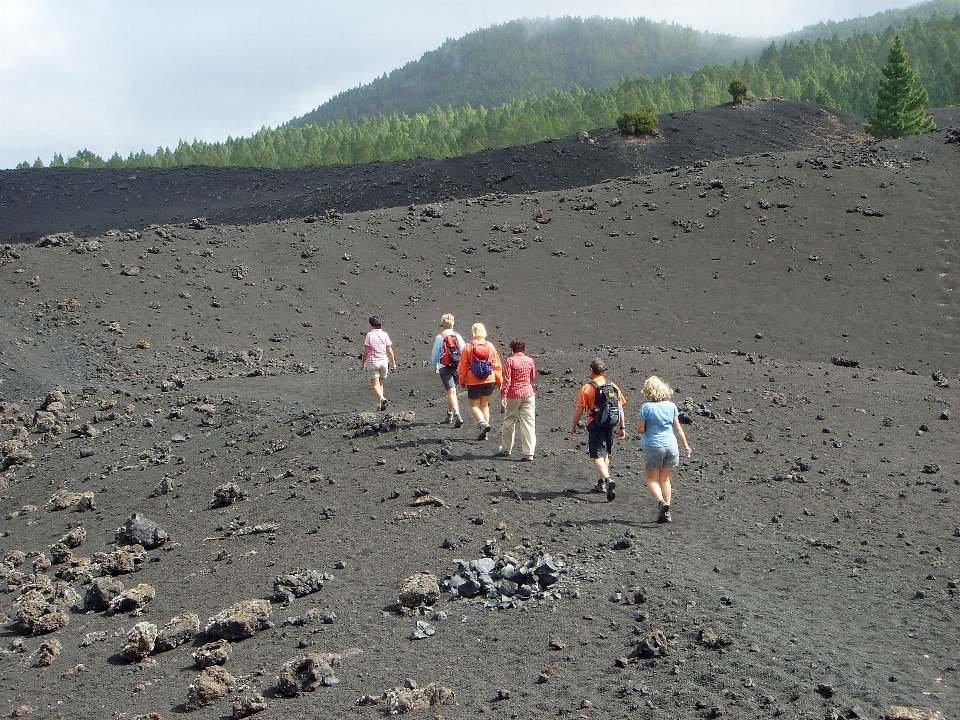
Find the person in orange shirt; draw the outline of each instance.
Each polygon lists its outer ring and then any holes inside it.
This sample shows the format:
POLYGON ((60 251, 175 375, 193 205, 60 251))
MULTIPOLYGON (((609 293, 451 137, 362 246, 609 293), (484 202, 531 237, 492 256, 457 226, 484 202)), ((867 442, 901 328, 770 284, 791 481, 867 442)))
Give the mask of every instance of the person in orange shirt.
POLYGON ((502 365, 500 357, 494 345, 486 340, 487 333, 483 323, 474 323, 471 329, 473 337, 472 341, 466 343, 462 351, 459 369, 459 384, 467 388, 470 409, 479 426, 478 440, 485 440, 491 429, 489 418, 489 402, 494 390, 502 384, 502 365))
POLYGON ((605 364, 601 358, 595 358, 590 365, 590 381, 582 386, 579 393, 570 433, 575 436, 582 414, 587 411, 588 451, 601 478, 590 492, 605 493, 608 501, 613 501, 616 496, 616 481, 610 478, 610 458, 613 446, 613 435, 616 428, 618 438, 623 439, 626 435, 623 407, 627 401, 621 390, 605 378, 605 364), (598 403, 598 395, 602 396, 598 403))

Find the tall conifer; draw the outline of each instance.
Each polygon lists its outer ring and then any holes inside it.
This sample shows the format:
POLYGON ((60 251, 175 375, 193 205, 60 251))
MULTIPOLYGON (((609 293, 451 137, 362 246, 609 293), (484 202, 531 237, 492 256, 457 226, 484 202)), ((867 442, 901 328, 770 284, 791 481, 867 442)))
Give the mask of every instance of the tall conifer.
POLYGON ((926 114, 926 106, 928 99, 928 93, 922 85, 915 88, 916 75, 911 67, 900 36, 897 35, 888 56, 888 63, 882 70, 884 77, 880 82, 877 92, 876 110, 869 118, 863 129, 878 139, 901 137, 920 134, 936 129, 933 117, 926 114))

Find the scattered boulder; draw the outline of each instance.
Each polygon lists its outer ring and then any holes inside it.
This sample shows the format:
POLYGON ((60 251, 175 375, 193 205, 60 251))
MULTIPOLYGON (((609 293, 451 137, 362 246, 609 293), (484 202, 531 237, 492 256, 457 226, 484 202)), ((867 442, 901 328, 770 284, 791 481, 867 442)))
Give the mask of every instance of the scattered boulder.
POLYGON ((431 573, 419 572, 405 580, 400 589, 399 594, 400 606, 407 608, 414 608, 432 605, 438 601, 440 596, 440 589, 437 577, 431 573))
POLYGON ((134 587, 122 592, 112 599, 107 606, 106 613, 110 615, 122 612, 139 612, 146 604, 154 599, 156 593, 154 588, 150 584, 142 583, 134 587))
POLYGON ((230 655, 231 647, 230 643, 226 639, 221 639, 201 646, 193 655, 194 661, 201 668, 211 667, 217 665, 224 665, 228 660, 230 655))
POLYGON ((273 599, 277 602, 290 603, 293 599, 317 592, 323 588, 324 582, 329 577, 315 570, 306 570, 298 569, 286 575, 276 577, 274 581, 274 592, 273 599))
POLYGON ((42 410, 35 411, 33 421, 31 427, 33 432, 41 434, 49 433, 55 435, 59 435, 66 432, 66 426, 60 420, 55 413, 42 410))
POLYGON ((141 565, 146 561, 147 555, 143 547, 139 545, 123 546, 110 553, 96 553, 93 559, 99 567, 103 574, 117 575, 133 573, 139 570, 141 565))
POLYGON ((659 630, 655 630, 646 634, 642 637, 636 640, 634 649, 630 652, 630 657, 645 659, 663 657, 669 654, 669 644, 663 631, 659 630))
POLYGON ((188 700, 185 707, 189 711, 196 710, 219 702, 228 696, 235 689, 236 681, 232 674, 219 666, 204 668, 195 681, 188 687, 188 700))
POLYGON ((200 627, 199 617, 193 613, 185 613, 172 618, 159 632, 156 639, 155 650, 159 652, 169 651, 191 640, 199 633, 200 627))
POLYGON ((49 667, 61 653, 62 649, 61 643, 56 638, 52 638, 43 642, 38 649, 37 665, 41 667, 49 667))
POLYGON ((730 635, 723 633, 718 635, 711 627, 705 627, 700 629, 698 641, 703 646, 713 649, 721 649, 734 644, 734 640, 730 635))
POLYGON ((148 550, 156 548, 164 544, 169 538, 169 534, 156 523, 134 512, 116 532, 115 538, 118 545, 139 545, 148 550))
POLYGON ((133 663, 140 662, 154 651, 158 632, 156 625, 149 622, 139 622, 129 632, 126 637, 127 641, 121 652, 122 657, 128 662, 133 663))
POLYGON ((270 601, 259 599, 241 601, 209 619, 204 632, 213 638, 220 638, 233 641, 249 638, 256 632, 271 626, 268 619, 271 613, 270 601))
POLYGON ((342 666, 342 655, 335 653, 307 653, 286 663, 281 670, 276 690, 281 695, 288 697, 296 697, 305 692, 312 692, 323 686, 335 686, 339 681, 334 674, 334 668, 342 666))
POLYGON ((258 692, 248 691, 240 694, 234 700, 232 717, 236 720, 244 718, 267 709, 267 703, 263 695, 258 692))
POLYGON ((211 503, 211 508, 225 507, 247 498, 248 496, 236 483, 230 482, 217 487, 214 491, 211 503))
POLYGON ((69 623, 69 617, 59 604, 51 602, 49 598, 39 589, 30 589, 19 596, 13 603, 13 610, 18 629, 22 632, 31 635, 41 635, 56 631, 65 626, 69 623))
MULTIPOLYGON (((453 690, 438 683, 431 683, 423 687, 396 687, 388 689, 378 698, 367 697, 364 704, 369 703, 385 704, 387 712, 391 715, 437 707, 449 702, 455 702, 455 695, 453 690)), ((411 681, 407 685, 415 685, 411 681)))
POLYGON ((60 491, 53 495, 47 503, 47 507, 49 511, 60 511, 73 508, 78 511, 82 511, 95 508, 94 503, 94 493, 90 492, 78 493, 70 491, 60 491))
POLYGON ((125 590, 122 582, 112 577, 100 577, 95 579, 87 590, 85 596, 84 603, 86 610, 99 611, 106 611, 112 600, 125 590))
POLYGON ((168 476, 164 476, 156 485, 150 495, 151 498, 158 497, 175 491, 176 485, 173 479, 168 476))

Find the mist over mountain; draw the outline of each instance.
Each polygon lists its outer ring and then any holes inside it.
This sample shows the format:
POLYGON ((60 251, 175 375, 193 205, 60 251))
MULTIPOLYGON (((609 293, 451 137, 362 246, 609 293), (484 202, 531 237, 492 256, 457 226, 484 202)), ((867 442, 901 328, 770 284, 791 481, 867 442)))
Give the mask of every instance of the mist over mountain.
POLYGON ((926 3, 841 22, 821 23, 779 38, 745 38, 702 32, 687 27, 639 18, 634 20, 576 17, 525 19, 486 28, 446 42, 440 47, 372 82, 340 93, 311 112, 290 121, 289 125, 296 127, 395 112, 425 112, 434 107, 495 106, 532 94, 542 94, 554 89, 603 88, 617 84, 623 77, 690 73, 706 65, 727 64, 749 57, 755 60, 772 41, 779 44, 877 32, 915 18, 926 19, 937 13, 960 13, 960 0, 934 0, 926 3))

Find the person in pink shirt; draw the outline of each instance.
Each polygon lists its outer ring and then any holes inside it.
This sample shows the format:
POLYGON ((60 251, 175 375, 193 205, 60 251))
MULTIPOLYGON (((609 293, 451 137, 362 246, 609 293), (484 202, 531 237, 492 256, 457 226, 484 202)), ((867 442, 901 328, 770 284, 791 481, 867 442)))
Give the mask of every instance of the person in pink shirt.
POLYGON ((364 348, 360 366, 361 370, 369 366, 371 374, 371 385, 376 396, 379 410, 385 411, 388 403, 384 395, 384 386, 388 371, 388 366, 392 365, 393 371, 397 370, 392 341, 387 333, 382 330, 382 319, 377 316, 370 316, 369 321, 371 329, 367 334, 364 341, 364 348))
POLYGON ((500 390, 501 405, 505 408, 506 413, 501 433, 501 443, 498 454, 509 457, 514 443, 515 431, 519 426, 519 436, 523 461, 533 461, 536 447, 535 424, 535 391, 533 385, 536 375, 535 361, 525 353, 525 343, 522 339, 514 338, 509 345, 512 354, 506 360, 503 367, 503 380, 500 390))

